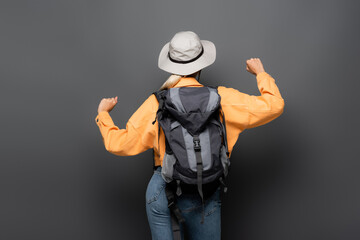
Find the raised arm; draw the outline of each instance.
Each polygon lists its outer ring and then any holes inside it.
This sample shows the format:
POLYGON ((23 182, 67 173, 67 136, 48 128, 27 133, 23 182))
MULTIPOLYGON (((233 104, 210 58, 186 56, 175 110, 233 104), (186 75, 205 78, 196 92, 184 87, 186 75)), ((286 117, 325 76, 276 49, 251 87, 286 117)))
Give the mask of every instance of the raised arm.
POLYGON ((249 120, 247 128, 251 128, 259 126, 267 123, 273 120, 279 116, 283 113, 284 105, 284 101, 276 84, 274 79, 269 74, 265 72, 262 62, 259 58, 252 58, 246 61, 247 66, 246 70, 255 75, 257 80, 258 88, 262 96, 246 95, 247 102, 249 109, 249 120))
POLYGON ((283 112, 284 108, 284 100, 281 96, 278 87, 276 86, 274 78, 266 72, 259 73, 256 78, 257 80, 259 90, 261 94, 260 96, 248 95, 247 94, 245 98, 247 102, 249 115, 248 122, 246 128, 252 128, 263 125, 275 119, 280 116, 283 112))
POLYGON ((152 121, 154 120, 157 108, 157 102, 154 96, 152 94, 137 110, 128 121, 125 129, 119 129, 114 123, 109 113, 117 103, 117 98, 106 98, 102 99, 99 105, 98 114, 95 119, 101 133, 106 150, 116 155, 125 156, 135 155, 145 151, 148 149, 153 147, 154 140, 156 133, 155 125, 152 125, 152 121))
POLYGON ((273 77, 265 71, 260 59, 256 58, 247 60, 247 70, 256 76, 257 84, 261 95, 258 96, 246 94, 232 88, 219 87, 219 92, 222 97, 222 103, 225 114, 228 112, 226 119, 227 123, 236 129, 240 129, 241 131, 247 128, 253 128, 267 123, 273 120, 282 114, 284 109, 284 101, 273 77))

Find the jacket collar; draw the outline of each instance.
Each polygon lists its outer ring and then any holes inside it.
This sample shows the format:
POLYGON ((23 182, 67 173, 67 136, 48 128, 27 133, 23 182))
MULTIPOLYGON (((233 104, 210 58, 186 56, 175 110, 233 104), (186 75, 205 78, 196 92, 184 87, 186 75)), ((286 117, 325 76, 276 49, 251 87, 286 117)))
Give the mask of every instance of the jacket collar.
POLYGON ((198 82, 194 77, 183 77, 178 81, 179 82, 172 87, 176 87, 174 88, 178 87, 202 87, 203 85, 198 82))

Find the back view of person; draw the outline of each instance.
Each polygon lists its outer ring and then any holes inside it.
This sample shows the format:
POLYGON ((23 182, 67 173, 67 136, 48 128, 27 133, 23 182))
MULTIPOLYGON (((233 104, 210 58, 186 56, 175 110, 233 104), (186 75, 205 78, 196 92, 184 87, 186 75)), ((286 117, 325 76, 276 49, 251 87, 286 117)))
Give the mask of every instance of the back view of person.
MULTIPOLYGON (((159 105, 155 95, 151 94, 129 119, 125 129, 119 129, 114 123, 109 113, 114 108, 118 101, 118 97, 103 98, 98 107, 98 114, 95 119, 101 133, 106 150, 118 156, 129 156, 138 154, 150 149, 154 149, 154 159, 148 159, 154 162, 154 172, 148 184, 146 192, 146 211, 153 240, 173 240, 171 217, 165 192, 166 183, 161 174, 166 147, 164 133, 159 126, 158 121, 154 122, 159 105)), ((264 70, 263 64, 259 58, 252 58, 246 61, 246 70, 256 76, 257 85, 261 95, 257 96, 245 94, 235 89, 219 86, 217 91, 221 98, 221 107, 225 116, 226 135, 229 157, 240 133, 246 129, 252 128, 263 125, 277 118, 284 112, 284 101, 273 77, 264 70)), ((183 31, 175 34, 173 38, 161 50, 158 61, 159 68, 172 74, 160 89, 166 89, 188 87, 203 87, 204 85, 199 82, 201 70, 215 62, 216 54, 215 45, 209 41, 200 39, 193 31, 183 31)), ((186 222, 180 225, 181 239, 202 240, 221 240, 221 203, 219 186, 205 199, 204 206, 198 193, 184 192, 177 199, 177 204, 186 222), (203 216, 205 222, 201 222, 203 216)))

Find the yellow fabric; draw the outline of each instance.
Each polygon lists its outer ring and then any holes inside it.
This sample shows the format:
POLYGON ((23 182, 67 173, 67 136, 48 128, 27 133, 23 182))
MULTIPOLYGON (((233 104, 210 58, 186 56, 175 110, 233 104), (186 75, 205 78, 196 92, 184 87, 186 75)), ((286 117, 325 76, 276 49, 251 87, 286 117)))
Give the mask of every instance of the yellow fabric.
MULTIPOLYGON (((240 133, 246 129, 256 127, 267 123, 278 117, 283 113, 284 105, 284 101, 273 77, 264 71, 256 76, 260 96, 250 95, 240 92, 236 89, 219 86, 217 91, 221 97, 221 105, 225 115, 229 152, 231 153, 240 133)), ((96 116, 95 121, 99 128, 106 150, 116 155, 123 156, 135 155, 143 152, 154 147, 155 157, 155 165, 162 165, 162 161, 165 151, 165 144, 164 133, 160 130, 160 138, 158 141, 158 121, 153 125, 154 120, 158 109, 158 102, 155 96, 151 94, 130 118, 126 125, 126 129, 119 129, 114 123, 110 115, 107 111, 102 111, 96 116)), ((203 86, 194 78, 191 77, 182 78, 174 87, 199 87, 203 86)))

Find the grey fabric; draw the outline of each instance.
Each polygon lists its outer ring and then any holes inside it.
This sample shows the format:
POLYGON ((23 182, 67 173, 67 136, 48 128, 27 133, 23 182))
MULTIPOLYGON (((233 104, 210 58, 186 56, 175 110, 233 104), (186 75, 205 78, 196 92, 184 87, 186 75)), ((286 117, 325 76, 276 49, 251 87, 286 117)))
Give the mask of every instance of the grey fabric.
POLYGON ((222 146, 222 141, 223 131, 219 116, 220 97, 216 89, 209 87, 187 87, 185 88, 172 88, 163 92, 164 106, 165 111, 160 111, 158 120, 165 133, 167 142, 166 149, 167 149, 163 164, 164 168, 162 175, 166 182, 173 180, 180 180, 188 184, 198 184, 198 169, 197 160, 201 159, 202 165, 201 172, 202 184, 210 183, 217 179, 224 174, 228 175, 229 160, 227 156, 227 148, 222 146), (202 150, 197 152, 194 149, 194 139, 197 135, 202 150))
POLYGON ((177 109, 179 111, 184 113, 185 111, 185 110, 182 104, 179 94, 179 88, 171 88, 170 91, 170 98, 177 109))
POLYGON ((182 131, 183 133, 186 150, 188 163, 190 168, 192 171, 196 172, 196 158, 193 146, 194 146, 193 139, 193 138, 184 127, 182 127, 182 131))
POLYGON ((161 174, 163 179, 167 182, 171 182, 173 179, 173 165, 175 164, 176 160, 175 156, 173 154, 169 154, 165 153, 163 161, 163 164, 161 174))
POLYGON ((213 119, 210 120, 211 125, 208 126, 208 127, 210 131, 210 139, 212 154, 216 155, 212 158, 220 158, 219 153, 221 150, 222 145, 221 141, 222 133, 223 135, 222 127, 220 122, 213 118, 213 119))
POLYGON ((214 109, 217 105, 218 99, 219 101, 219 96, 216 91, 215 89, 209 88, 208 88, 210 92, 210 94, 208 104, 206 108, 206 112, 210 112, 210 111, 214 110, 214 109))
POLYGON ((181 125, 178 121, 175 121, 171 123, 171 129, 173 129, 178 126, 181 125))
POLYGON ((181 167, 185 168, 189 168, 189 164, 187 158, 187 150, 185 146, 185 141, 183 132, 181 124, 177 121, 174 121, 171 125, 171 130, 167 138, 170 144, 171 144, 171 148, 173 152, 175 157, 178 160, 181 167))
MULTIPOLYGON (((210 169, 212 166, 212 161, 213 163, 211 148, 210 134, 208 129, 199 134, 200 144, 202 148, 201 154, 203 161, 203 169, 206 170, 210 169)), ((194 144, 193 142, 193 138, 189 132, 182 126, 182 131, 185 143, 186 150, 188 162, 189 166, 191 170, 196 172, 196 160, 195 153, 193 148, 194 144)), ((212 88, 200 88, 196 89, 192 89, 197 91, 201 90, 201 92, 205 91, 209 91, 209 97, 207 97, 208 102, 206 108, 205 112, 213 111, 217 104, 219 100, 219 96, 216 90, 212 88)), ((174 104, 178 111, 185 113, 187 112, 184 107, 182 99, 180 95, 180 88, 171 88, 169 93, 171 101, 174 104)), ((180 123, 176 121, 172 123, 171 128, 172 129, 180 124, 180 123)), ((191 90, 188 88, 181 89, 184 92, 191 90)), ((215 142, 213 145, 217 145, 215 142)))
POLYGON ((199 135, 201 148, 201 153, 203 164, 203 169, 204 171, 210 169, 212 166, 212 156, 211 152, 210 137, 209 130, 208 128, 199 135))
POLYGON ((221 148, 220 156, 222 165, 223 165, 224 171, 224 176, 226 177, 228 173, 228 169, 230 165, 230 161, 226 153, 226 147, 223 145, 221 148))
MULTIPOLYGON (((184 99, 188 96, 183 93, 190 89, 188 88, 181 89, 179 88, 171 88, 170 91, 170 97, 177 110, 183 113, 188 112, 194 111, 197 109, 191 109, 191 107, 184 107, 187 105, 182 103, 189 100, 190 99, 184 99), (180 96, 180 95, 184 95, 185 96, 180 96), (181 93, 179 92, 182 91, 181 93), (186 110, 184 109, 187 108, 186 110)), ((205 96, 207 97, 207 106, 208 107, 204 108, 206 113, 207 112, 213 111, 216 106, 219 99, 219 96, 214 88, 198 88, 194 90, 199 90, 194 94, 200 95, 200 99, 194 100, 192 99, 188 105, 194 105, 198 106, 200 101, 204 100, 204 96, 203 98, 198 91, 204 89, 210 92, 209 96, 205 96)))
POLYGON ((185 88, 180 88, 179 93, 180 99, 186 113, 193 113, 195 112, 202 113, 206 112, 206 108, 209 102, 209 98, 210 94, 209 89, 205 87, 187 87, 185 88))
MULTIPOLYGON (((204 221, 204 200, 202 187, 203 181, 203 174, 202 174, 204 169, 203 168, 203 163, 202 159, 201 150, 194 148, 195 150, 196 159, 197 167, 197 182, 198 192, 201 198, 202 202, 202 214, 201 223, 205 222, 204 221)), ((199 136, 195 136, 193 137, 194 141, 199 142, 200 140, 199 136)))
POLYGON ((217 93, 209 89, 213 88, 185 87, 187 88, 173 88, 169 90, 167 98, 165 102, 165 106, 172 117, 176 119, 180 122, 182 126, 186 128, 191 135, 199 135, 203 131, 206 126, 208 119, 211 118, 214 113, 217 109, 218 104, 220 104, 220 98, 218 95, 216 98, 217 93), (213 110, 209 111, 206 111, 207 108, 213 110), (185 100, 186 106, 182 100, 185 100), (211 99, 210 99, 209 95, 212 95, 211 99), (206 102, 203 101, 206 99, 206 102))
MULTIPOLYGON (((199 137, 200 141, 201 148, 201 155, 203 162, 203 170, 207 170, 211 168, 212 161, 211 156, 211 152, 210 143, 209 132, 207 128, 205 131, 201 133, 199 137)), ((196 155, 195 157, 193 138, 188 132, 185 128, 182 127, 183 134, 185 142, 187 157, 190 169, 195 172, 197 171, 196 160, 196 155)))

